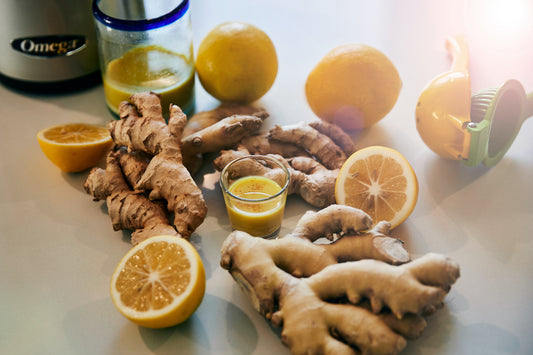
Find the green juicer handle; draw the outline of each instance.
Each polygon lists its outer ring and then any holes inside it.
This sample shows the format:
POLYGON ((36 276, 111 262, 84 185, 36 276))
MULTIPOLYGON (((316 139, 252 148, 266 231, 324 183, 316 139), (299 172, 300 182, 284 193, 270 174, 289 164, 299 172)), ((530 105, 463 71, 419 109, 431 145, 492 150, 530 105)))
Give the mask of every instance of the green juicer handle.
POLYGON ((528 118, 533 116, 533 92, 529 92, 526 96, 526 99, 524 113, 524 120, 528 118))
POLYGON ((484 90, 473 96, 471 116, 474 122, 470 122, 466 128, 471 134, 471 141, 468 159, 464 161, 467 166, 475 166, 481 163, 487 166, 493 166, 503 157, 512 144, 524 121, 533 115, 533 92, 526 94, 522 84, 513 78, 504 83, 501 87, 484 90))

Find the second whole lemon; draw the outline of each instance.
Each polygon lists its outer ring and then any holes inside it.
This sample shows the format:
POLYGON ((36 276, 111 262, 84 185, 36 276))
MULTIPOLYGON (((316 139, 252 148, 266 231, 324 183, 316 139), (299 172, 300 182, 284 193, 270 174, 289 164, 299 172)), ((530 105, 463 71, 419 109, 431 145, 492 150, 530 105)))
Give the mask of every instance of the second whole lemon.
POLYGON ((402 81, 396 68, 389 58, 382 52, 370 46, 363 44, 345 44, 335 48, 325 55, 312 70, 308 76, 305 87, 306 97, 312 111, 320 118, 328 122, 334 123, 348 131, 356 130, 371 126, 387 115, 394 106, 398 98, 402 85, 402 81))
POLYGON ((205 90, 214 97, 221 101, 246 103, 256 101, 269 91, 274 82, 277 75, 278 65, 276 50, 274 44, 266 33, 253 25, 241 22, 226 22, 217 26, 210 31, 199 45, 196 62, 196 70, 200 81, 205 90))

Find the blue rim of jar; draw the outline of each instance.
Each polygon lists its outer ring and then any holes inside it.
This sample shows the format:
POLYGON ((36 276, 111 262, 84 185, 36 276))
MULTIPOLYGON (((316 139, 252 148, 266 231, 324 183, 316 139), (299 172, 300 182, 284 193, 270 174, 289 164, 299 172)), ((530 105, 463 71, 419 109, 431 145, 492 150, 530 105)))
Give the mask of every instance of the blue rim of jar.
POLYGON ((184 0, 175 8, 171 11, 161 16, 155 18, 138 20, 128 20, 116 18, 108 15, 101 11, 98 4, 101 0, 94 0, 92 4, 92 9, 94 17, 103 24, 111 28, 124 31, 143 31, 160 28, 174 22, 182 17, 187 11, 189 7, 189 0, 184 0))

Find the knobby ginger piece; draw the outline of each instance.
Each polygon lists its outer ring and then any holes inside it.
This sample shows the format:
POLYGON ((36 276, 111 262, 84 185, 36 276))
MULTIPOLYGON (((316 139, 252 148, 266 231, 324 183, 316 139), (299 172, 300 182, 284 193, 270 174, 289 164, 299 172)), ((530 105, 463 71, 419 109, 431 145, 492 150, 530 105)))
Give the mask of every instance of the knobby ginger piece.
POLYGON ((147 168, 152 156, 149 155, 141 151, 129 151, 124 147, 115 147, 118 157, 120 166, 124 176, 130 187, 136 186, 138 182, 142 177, 147 168))
POLYGON ((238 143, 244 137, 255 132, 260 129, 263 123, 263 118, 250 115, 235 115, 225 118, 212 125, 183 138, 181 142, 183 151, 187 154, 193 154, 214 152, 218 152, 219 150, 231 148, 238 143))
POLYGON ((108 127, 116 145, 123 146, 130 151, 141 151, 152 156, 142 175, 133 187, 136 190, 148 192, 151 200, 157 200, 161 199, 166 201, 168 210, 172 212, 174 216, 173 222, 176 229, 181 236, 188 239, 192 233, 203 221, 208 210, 201 191, 184 165, 181 148, 181 141, 183 129, 186 123, 186 116, 177 105, 170 105, 170 116, 167 124, 162 115, 162 110, 159 97, 152 93, 141 93, 130 96, 131 102, 124 102, 120 104, 119 109, 120 120, 109 122, 108 127))
POLYGON ((188 119, 182 134, 182 151, 184 164, 192 175, 196 173, 201 167, 203 163, 205 154, 218 152, 223 149, 228 149, 238 144, 241 139, 257 131, 261 126, 263 122, 269 115, 264 109, 250 105, 246 105, 231 103, 222 103, 220 106, 212 110, 198 112, 188 119))
POLYGON ((152 236, 164 234, 169 235, 179 235, 169 221, 166 209, 160 203, 151 201, 141 192, 131 190, 124 178, 119 161, 121 157, 126 152, 118 150, 113 150, 108 153, 106 160, 106 169, 97 168, 93 168, 90 172, 84 184, 85 191, 92 195, 95 200, 106 200, 108 212, 112 222, 113 229, 116 230, 128 229, 133 230, 131 237, 132 244, 137 244, 143 240, 152 236))
POLYGON ((285 158, 289 158, 301 156, 310 157, 309 153, 303 148, 295 144, 277 141, 268 138, 268 133, 263 132, 245 137, 241 140, 240 145, 244 147, 251 154, 258 155, 275 154, 283 156, 285 158))
POLYGON ((339 169, 347 158, 343 150, 333 142, 333 140, 324 134, 304 123, 300 122, 300 124, 283 126, 277 125, 269 131, 269 138, 283 142, 295 144, 304 148, 322 164, 329 169, 339 169))
POLYGON ((331 139, 342 149, 346 156, 349 156, 355 152, 356 148, 354 143, 350 136, 342 129, 336 125, 322 120, 318 120, 310 123, 309 125, 321 133, 327 136, 331 139))
POLYGON ((341 205, 332 205, 317 212, 311 211, 307 211, 299 220, 295 228, 289 235, 308 239, 313 242, 322 237, 333 240, 334 234, 353 234, 369 229, 372 225, 372 220, 370 216, 363 211, 349 206, 341 205))
POLYGON ((445 297, 459 276, 459 266, 449 258, 431 253, 411 261, 401 242, 384 234, 391 227, 385 222, 380 222, 370 231, 364 232, 374 222, 363 212, 350 207, 346 208, 333 205, 323 210, 306 214, 292 233, 274 240, 257 238, 240 231, 234 231, 224 241, 221 252, 221 266, 229 272, 241 288, 249 297, 254 306, 273 326, 282 328, 281 339, 293 354, 398 354, 406 345, 406 340, 418 337, 426 325, 423 315, 441 307, 445 297), (313 241, 333 235, 339 236, 335 241, 329 244, 318 244, 313 241))
POLYGON ((323 208, 335 203, 335 183, 340 168, 348 156, 356 150, 351 138, 340 128, 332 124, 324 122, 316 122, 308 124, 301 122, 297 125, 277 126, 265 133, 260 133, 244 137, 236 148, 229 150, 223 150, 214 162, 215 167, 220 170, 233 159, 252 154, 281 156, 281 160, 291 173, 291 180, 288 191, 289 194, 293 193, 299 195, 312 206, 323 208))
POLYGON ((183 132, 183 137, 186 137, 201 130, 210 126, 227 117, 235 115, 252 115, 264 119, 268 117, 268 113, 263 108, 250 105, 246 105, 227 102, 229 103, 223 103, 217 107, 211 110, 197 112, 189 118, 183 132))
POLYGON ((402 264, 410 260, 409 253, 404 249, 402 240, 389 237, 391 223, 382 220, 369 230, 373 223, 371 218, 363 211, 349 206, 341 205, 331 205, 317 212, 307 211, 301 218, 295 228, 289 235, 307 239, 313 242, 320 238, 325 238, 333 241, 336 236, 349 236, 337 239, 334 243, 326 244, 322 246, 339 261, 353 260, 353 250, 357 251, 358 259, 371 259, 380 260, 395 265, 402 264), (351 238, 354 234, 358 238, 351 238))
MULTIPOLYGON (((336 202, 334 192, 336 178, 338 174, 338 169, 334 170, 329 170, 317 161, 310 157, 304 156, 285 159, 282 156, 274 154, 265 154, 278 160, 288 168, 291 177, 288 188, 288 194, 295 194, 299 195, 307 202, 313 206, 318 207, 325 207, 336 202)), ((215 168, 220 171, 231 161, 237 158, 244 157, 251 154, 244 146, 240 145, 236 150, 223 150, 214 161, 215 168)), ((258 163, 252 160, 248 170, 241 172, 244 174, 255 171, 264 173, 269 169, 263 166, 258 166, 258 163)), ((276 172, 274 171, 266 175, 274 175, 281 174, 281 171, 276 172)))

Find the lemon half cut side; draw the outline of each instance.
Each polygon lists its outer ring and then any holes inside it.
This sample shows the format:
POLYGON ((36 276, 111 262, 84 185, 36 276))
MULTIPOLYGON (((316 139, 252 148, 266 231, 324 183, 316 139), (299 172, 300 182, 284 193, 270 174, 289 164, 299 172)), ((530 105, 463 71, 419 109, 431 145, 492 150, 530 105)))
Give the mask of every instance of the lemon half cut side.
POLYGON ((336 181, 335 190, 335 195, 337 203, 351 206, 362 210, 369 214, 375 223, 385 220, 391 224, 393 229, 407 219, 414 209, 418 196, 418 182, 415 172, 405 157, 395 150, 390 148, 379 146, 372 146, 360 150, 352 154, 342 166, 336 181))
POLYGON ((182 323, 194 313, 201 303, 205 292, 206 282, 204 267, 200 257, 195 249, 188 241, 180 237, 163 235, 149 238, 138 244, 128 251, 117 266, 111 278, 110 287, 112 301, 121 314, 136 324, 150 328, 163 328, 172 326, 182 323))
POLYGON ((102 159, 113 143, 112 138, 107 128, 101 126, 82 123, 70 123, 68 124, 62 124, 44 128, 37 133, 37 139, 42 151, 51 162, 63 171, 68 172, 80 172, 96 165, 102 159))

